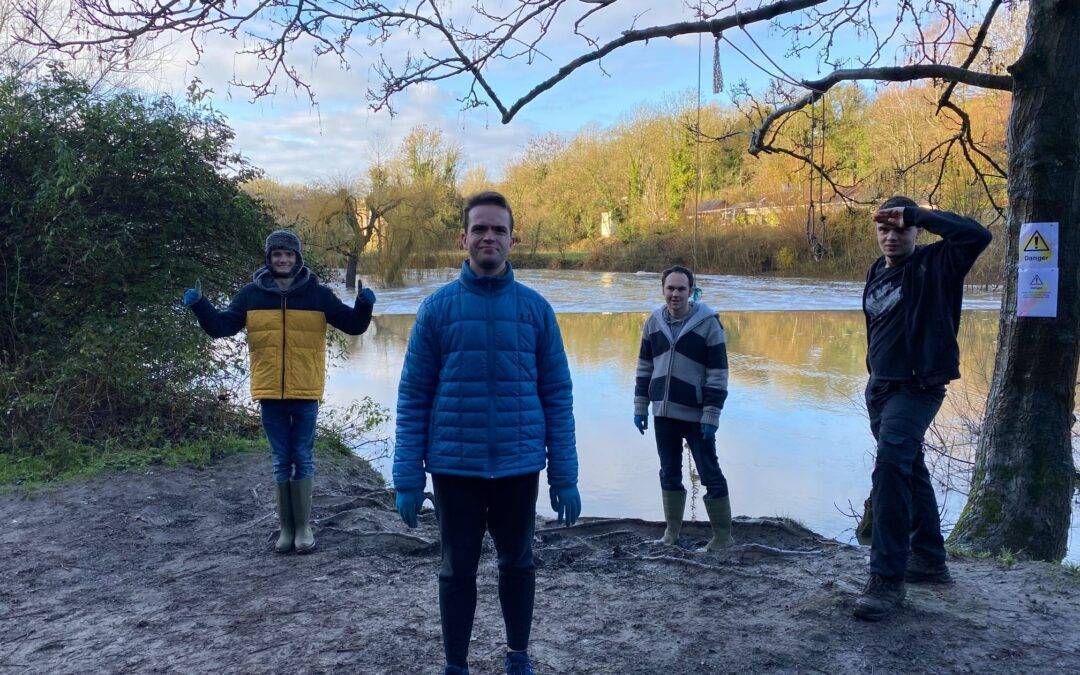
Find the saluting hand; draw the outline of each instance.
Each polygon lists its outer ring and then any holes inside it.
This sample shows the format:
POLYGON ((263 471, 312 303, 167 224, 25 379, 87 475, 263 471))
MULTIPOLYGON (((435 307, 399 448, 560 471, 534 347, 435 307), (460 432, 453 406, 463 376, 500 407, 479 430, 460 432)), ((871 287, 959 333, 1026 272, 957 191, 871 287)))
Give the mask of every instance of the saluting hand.
POLYGON ((880 223, 896 227, 907 227, 904 221, 904 211, 905 207, 892 207, 878 210, 873 217, 874 222, 880 223))

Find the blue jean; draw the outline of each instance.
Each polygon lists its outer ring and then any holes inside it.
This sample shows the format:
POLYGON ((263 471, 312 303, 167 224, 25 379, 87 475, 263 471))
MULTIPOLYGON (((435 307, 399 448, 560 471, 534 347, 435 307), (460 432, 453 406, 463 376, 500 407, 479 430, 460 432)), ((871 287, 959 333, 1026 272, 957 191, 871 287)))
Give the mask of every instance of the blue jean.
POLYGON ((685 491, 682 482, 683 439, 690 446, 692 457, 702 483, 706 488, 705 499, 718 499, 728 495, 728 484, 718 463, 715 439, 707 439, 702 436, 702 427, 700 423, 665 417, 654 417, 654 430, 660 462, 660 481, 662 489, 668 491, 685 491))
POLYGON ((923 443, 925 434, 942 404, 945 393, 945 386, 921 387, 913 383, 884 381, 871 379, 865 392, 872 433, 877 441, 877 453, 872 478, 871 502, 873 515, 870 572, 891 580, 903 580, 910 551, 918 553, 933 564, 944 564, 946 557, 935 493, 924 459, 923 443))
POLYGON ((263 427, 271 448, 275 480, 280 483, 291 480, 300 480, 314 475, 313 448, 318 407, 318 400, 281 399, 265 399, 260 401, 263 427))

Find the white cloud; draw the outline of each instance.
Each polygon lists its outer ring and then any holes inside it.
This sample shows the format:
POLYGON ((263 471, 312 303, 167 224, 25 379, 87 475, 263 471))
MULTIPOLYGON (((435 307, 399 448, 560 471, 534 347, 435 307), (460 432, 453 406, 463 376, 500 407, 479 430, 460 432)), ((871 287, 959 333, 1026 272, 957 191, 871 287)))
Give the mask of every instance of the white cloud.
MULTIPOLYGON (((235 147, 271 177, 283 181, 309 183, 334 176, 361 176, 378 153, 389 154, 413 127, 421 124, 437 128, 462 148, 466 166, 484 165, 490 175, 498 175, 505 163, 520 153, 536 130, 523 121, 504 127, 496 113, 482 110, 463 113, 453 95, 441 86, 427 83, 413 87, 393 101, 395 113, 371 111, 366 98, 370 72, 368 59, 358 57, 351 68, 343 68, 334 56, 326 56, 299 69, 318 96, 318 106, 312 106, 306 94, 281 82, 277 94, 253 100, 248 90, 229 85, 234 80, 250 81, 263 76, 263 63, 254 55, 237 53, 243 44, 222 35, 207 35, 200 45, 199 59, 189 42, 179 41, 170 45, 160 67, 139 77, 133 85, 148 92, 182 95, 188 84, 197 77, 203 88, 213 90, 213 103, 224 112, 236 132, 235 147)), ((293 54, 308 57, 311 44, 296 44, 293 54)))
POLYGON ((440 129, 448 138, 461 145, 466 166, 484 165, 490 175, 497 175, 505 163, 520 153, 535 130, 522 123, 509 125, 477 123, 476 114, 464 116, 446 112, 454 107, 451 98, 432 84, 408 91, 403 97, 396 116, 391 117, 387 112, 373 112, 361 103, 337 106, 331 111, 327 103, 319 113, 304 107, 285 114, 232 114, 231 120, 237 134, 236 145, 254 164, 266 170, 269 176, 282 181, 309 182, 341 175, 360 176, 379 153, 388 154, 397 147, 412 128, 421 124, 440 129))
MULTIPOLYGON (((171 58, 141 85, 146 89, 177 94, 196 76, 205 88, 214 90, 214 102, 225 111, 237 133, 236 147, 276 180, 307 182, 330 176, 362 174, 377 152, 392 149, 418 123, 436 127, 462 146, 467 166, 483 165, 491 176, 497 176, 506 162, 522 152, 530 136, 552 130, 571 132, 590 123, 610 124, 643 101, 658 101, 688 87, 696 78, 696 36, 619 49, 602 62, 612 77, 608 79, 596 64, 583 68, 531 103, 511 125, 503 125, 494 107, 462 112, 456 99, 469 87, 467 77, 413 87, 393 100, 396 116, 368 109, 366 95, 378 51, 400 60, 410 51, 441 53, 444 47, 431 30, 418 37, 407 33, 392 36, 386 43, 368 49, 363 39, 355 39, 348 69, 332 55, 314 59, 311 39, 298 41, 290 47, 290 63, 314 89, 321 105, 313 109, 305 92, 292 89, 281 79, 277 94, 252 101, 250 91, 229 86, 231 80, 257 81, 264 77, 265 64, 252 54, 237 53, 245 44, 216 33, 203 37, 199 62, 193 66, 195 51, 185 39, 171 45, 171 58)), ((561 15, 542 47, 549 58, 527 66, 524 59, 494 62, 488 74, 507 105, 588 47, 581 38, 572 34, 571 24, 576 15, 561 15)), ((637 22, 638 27, 691 19, 694 13, 679 1, 657 3, 644 0, 624 0, 592 16, 584 27, 605 42, 637 22)), ((468 3, 455 3, 455 11, 463 12, 468 3)), ((470 19, 462 13, 459 23, 470 19)))

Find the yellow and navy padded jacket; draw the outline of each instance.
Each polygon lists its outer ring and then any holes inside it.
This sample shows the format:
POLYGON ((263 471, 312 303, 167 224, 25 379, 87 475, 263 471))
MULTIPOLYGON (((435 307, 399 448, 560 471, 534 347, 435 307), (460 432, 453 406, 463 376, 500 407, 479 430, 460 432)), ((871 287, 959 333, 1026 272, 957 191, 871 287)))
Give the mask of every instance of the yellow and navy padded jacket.
POLYGON ((348 307, 305 266, 300 270, 287 290, 280 290, 266 267, 256 272, 254 281, 243 288, 223 311, 218 311, 204 296, 191 307, 205 333, 215 338, 233 336, 246 326, 251 370, 251 394, 253 399, 321 399, 324 391, 326 367, 326 323, 348 334, 358 335, 367 330, 374 306, 359 294, 353 308, 348 307))

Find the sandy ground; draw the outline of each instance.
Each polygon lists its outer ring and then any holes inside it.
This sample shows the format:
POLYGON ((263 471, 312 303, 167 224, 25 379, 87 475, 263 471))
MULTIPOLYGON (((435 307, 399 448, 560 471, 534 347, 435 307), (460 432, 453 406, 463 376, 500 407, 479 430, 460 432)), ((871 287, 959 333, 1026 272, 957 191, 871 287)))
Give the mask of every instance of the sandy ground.
MULTIPOLYGON (((101 477, 29 495, 0 496, 0 670, 38 673, 139 671, 439 673, 442 665, 436 586, 438 547, 434 514, 425 512, 418 530, 409 531, 398 521, 390 496, 367 465, 345 459, 322 460, 316 484, 317 551, 310 556, 275 555, 268 549, 276 527, 267 457, 246 455, 229 458, 211 470, 163 469, 101 477)), ((910 586, 907 609, 881 624, 863 624, 849 615, 866 573, 866 550, 822 539, 786 520, 739 519, 734 526, 739 546, 721 554, 695 554, 691 548, 707 538, 703 525, 686 526, 681 549, 654 544, 662 525, 634 520, 588 519, 570 530, 547 525, 537 533, 538 589, 531 653, 538 672, 657 673, 757 671, 890 672, 1077 672, 1080 668, 1080 578, 1057 566, 1021 562, 1007 569, 996 561, 951 560, 957 583, 952 587, 910 586)), ((480 598, 470 660, 475 673, 500 672, 503 649, 494 560, 489 545, 481 567, 480 598)))

